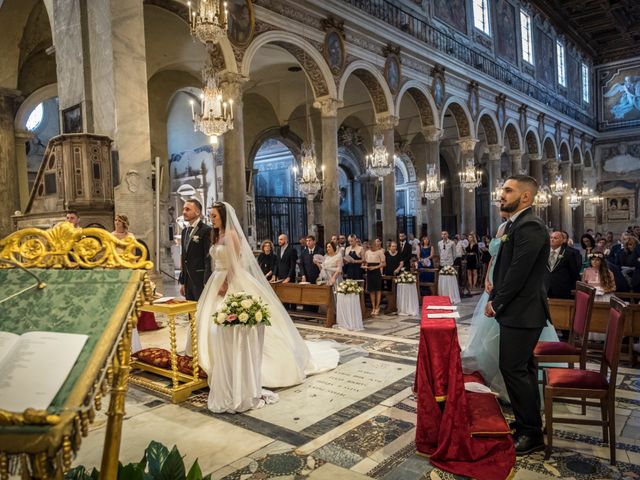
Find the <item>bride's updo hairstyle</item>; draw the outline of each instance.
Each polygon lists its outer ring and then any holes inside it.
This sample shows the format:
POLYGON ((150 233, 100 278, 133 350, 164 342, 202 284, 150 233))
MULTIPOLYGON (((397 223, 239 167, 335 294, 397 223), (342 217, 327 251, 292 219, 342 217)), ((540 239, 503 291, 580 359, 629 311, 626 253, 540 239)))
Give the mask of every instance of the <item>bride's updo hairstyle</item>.
MULTIPOLYGON (((212 209, 215 209, 220 217, 222 225, 225 226, 227 225, 227 215, 226 208, 224 204, 225 203, 217 202, 213 204, 212 209)), ((216 244, 220 237, 220 229, 214 227, 212 230, 212 244, 216 244)))

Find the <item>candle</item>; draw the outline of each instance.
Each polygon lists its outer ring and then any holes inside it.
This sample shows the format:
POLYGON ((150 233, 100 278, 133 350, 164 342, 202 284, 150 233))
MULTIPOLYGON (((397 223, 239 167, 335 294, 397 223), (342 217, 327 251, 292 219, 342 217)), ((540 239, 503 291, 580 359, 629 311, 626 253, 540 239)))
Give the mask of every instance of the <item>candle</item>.
POLYGON ((322 165, 321 170, 321 180, 324 181, 324 175, 325 167, 326 166, 322 165))
POLYGON ((195 120, 195 114, 194 105, 194 101, 192 100, 190 100, 190 104, 192 113, 192 120, 195 120))
POLYGON ((233 99, 229 100, 230 112, 230 118, 232 122, 233 120, 233 100, 231 100, 233 99))

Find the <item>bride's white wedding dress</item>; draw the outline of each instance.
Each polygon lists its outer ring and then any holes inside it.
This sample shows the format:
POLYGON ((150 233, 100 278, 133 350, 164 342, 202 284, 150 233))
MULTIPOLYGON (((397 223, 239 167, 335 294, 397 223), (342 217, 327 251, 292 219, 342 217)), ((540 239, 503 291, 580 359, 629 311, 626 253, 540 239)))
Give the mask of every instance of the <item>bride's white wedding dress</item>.
MULTIPOLYGON (((262 274, 248 244, 239 228, 234 229, 235 213, 229 205, 225 203, 228 216, 226 234, 222 242, 211 247, 211 256, 213 264, 213 273, 207 283, 198 303, 197 318, 198 356, 200 365, 209 376, 211 389, 216 388, 212 383, 214 370, 220 362, 220 353, 216 344, 220 329, 232 329, 237 327, 217 326, 212 320, 212 316, 219 308, 224 298, 218 294, 226 278, 228 284, 227 293, 245 292, 258 296, 269 306, 271 314, 270 325, 265 327, 261 372, 262 386, 274 388, 296 385, 304 381, 307 375, 323 372, 336 367, 339 360, 339 353, 326 342, 305 342, 294 325, 289 315, 262 274), (238 232, 240 245, 234 245, 229 230, 238 232)), ((209 395, 209 408, 214 411, 228 411, 219 409, 220 405, 212 404, 213 394, 209 395)), ((255 374, 250 365, 243 374, 250 378, 255 374)), ((248 408, 255 408, 261 405, 254 405, 248 408)))

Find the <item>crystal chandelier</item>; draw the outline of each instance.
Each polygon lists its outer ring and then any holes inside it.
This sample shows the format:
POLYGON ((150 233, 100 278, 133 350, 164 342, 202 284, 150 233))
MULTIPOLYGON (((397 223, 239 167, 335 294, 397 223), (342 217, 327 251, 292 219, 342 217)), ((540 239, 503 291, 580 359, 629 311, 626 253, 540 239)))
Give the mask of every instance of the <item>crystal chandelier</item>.
POLYGON ((571 208, 575 210, 575 209, 581 205, 583 198, 581 194, 576 188, 572 188, 570 193, 569 196, 568 203, 571 208))
POLYGON ((559 198, 563 196, 568 186, 567 184, 562 181, 562 176, 558 175, 557 174, 555 182, 551 185, 551 191, 553 195, 559 198))
POLYGON ((443 189, 445 181, 444 180, 440 180, 438 175, 434 164, 429 164, 426 179, 427 180, 420 183, 423 196, 427 199, 432 203, 436 200, 440 198, 444 195, 443 189))
MULTIPOLYGON (((301 168, 301 175, 298 181, 298 189, 305 195, 314 197, 322 187, 324 178, 324 166, 322 167, 320 180, 317 175, 316 164, 317 166, 315 151, 313 143, 302 145, 301 168)), ((294 170, 294 174, 297 174, 297 166, 294 170)))
POLYGON ((533 205, 540 209, 544 209, 550 207, 552 195, 548 187, 542 186, 538 191, 534 199, 533 205))
POLYGON ((217 86, 217 76, 210 58, 203 68, 202 73, 205 84, 201 98, 199 113, 196 112, 193 100, 191 101, 192 117, 194 127, 194 131, 200 131, 205 135, 210 137, 213 144, 217 143, 217 138, 233 128, 233 100, 228 101, 223 100, 222 90, 217 86))
POLYGON ((464 189, 466 189, 470 192, 481 185, 481 179, 482 173, 480 170, 476 170, 473 159, 469 158, 466 162, 466 167, 465 165, 464 171, 459 172, 460 182, 464 189))
POLYGON ((502 191, 504 183, 504 179, 497 179, 496 182, 496 186, 492 192, 491 193, 491 201, 494 205, 499 207, 500 205, 502 191))
POLYGON ((188 3, 191 34, 207 46, 210 47, 216 44, 227 35, 227 2, 220 0, 197 0, 193 10, 190 0, 188 3))
POLYGON ((597 206, 598 205, 602 202, 604 198, 603 197, 599 195, 594 195, 596 196, 589 196, 589 202, 592 204, 597 206))
POLYGON ((374 144, 372 153, 366 156, 367 170, 369 174, 382 180, 383 177, 393 172, 393 165, 389 158, 389 154, 384 144, 384 137, 380 134, 374 134, 373 141, 374 144))

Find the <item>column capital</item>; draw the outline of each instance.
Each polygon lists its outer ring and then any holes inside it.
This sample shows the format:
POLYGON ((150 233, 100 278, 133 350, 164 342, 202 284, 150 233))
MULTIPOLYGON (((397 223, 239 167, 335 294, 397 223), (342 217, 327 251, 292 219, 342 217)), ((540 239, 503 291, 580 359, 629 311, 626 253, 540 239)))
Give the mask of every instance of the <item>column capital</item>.
POLYGON ((32 132, 25 130, 15 130, 14 135, 16 139, 17 140, 21 141, 25 141, 29 140, 35 136, 32 132))
POLYGON ((465 137, 460 139, 456 142, 460 148, 461 152, 468 153, 466 152, 471 152, 475 149, 475 145, 478 143, 478 139, 470 137, 465 137))
POLYGON ((552 160, 551 160, 547 162, 546 167, 549 173, 550 178, 551 177, 555 177, 558 173, 558 163, 552 160))
POLYGON ((327 97, 316 100, 313 104, 313 107, 320 110, 322 117, 337 117, 338 109, 343 106, 343 102, 333 98, 327 97))
POLYGON ((243 90, 248 78, 240 74, 229 72, 224 72, 219 76, 220 88, 223 90, 224 94, 236 103, 238 103, 242 101, 243 90))
POLYGON ((505 148, 503 145, 495 144, 490 144, 492 145, 488 145, 488 147, 489 161, 494 162, 499 162, 501 158, 502 153, 504 152, 505 148))
POLYGON ((542 156, 539 154, 529 154, 529 161, 532 162, 537 162, 542 160, 542 156))
POLYGON ((11 89, 3 87, 0 87, 0 97, 7 97, 17 99, 21 97, 22 97, 22 92, 19 90, 11 89))
POLYGON ((378 128, 383 131, 391 130, 398 125, 399 118, 390 114, 384 113, 385 114, 376 115, 376 123, 378 128))
POLYGON ((422 129, 423 136, 424 136, 426 141, 430 143, 437 142, 441 140, 443 133, 443 129, 438 128, 434 126, 427 126, 422 129))
POLYGON ((509 152, 509 156, 513 158, 521 158, 522 156, 522 152, 519 150, 510 150, 509 152))

